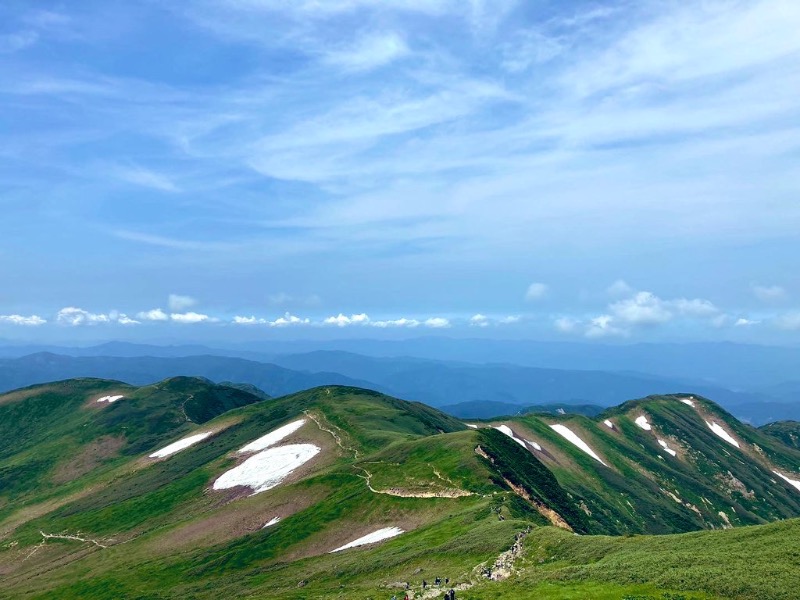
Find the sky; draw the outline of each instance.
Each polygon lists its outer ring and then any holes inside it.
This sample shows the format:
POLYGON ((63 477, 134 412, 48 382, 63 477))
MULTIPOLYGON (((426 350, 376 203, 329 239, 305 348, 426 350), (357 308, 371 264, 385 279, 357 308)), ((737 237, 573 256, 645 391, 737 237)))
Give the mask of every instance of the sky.
POLYGON ((793 0, 616 1, 498 0, 281 0, 5 1, 0 7, 0 340, 17 341, 100 339, 237 339, 439 335, 608 342, 719 340, 790 344, 800 342, 800 4, 793 0))

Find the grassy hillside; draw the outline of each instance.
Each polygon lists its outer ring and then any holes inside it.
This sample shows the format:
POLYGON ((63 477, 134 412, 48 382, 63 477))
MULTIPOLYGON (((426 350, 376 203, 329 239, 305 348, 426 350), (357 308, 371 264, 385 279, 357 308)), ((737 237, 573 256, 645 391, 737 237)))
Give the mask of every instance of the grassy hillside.
POLYGON ((796 421, 779 421, 760 427, 760 431, 779 440, 786 445, 796 449, 800 449, 800 422, 796 421))
MULTIPOLYGON (((82 379, 28 388, 0 397, 0 598, 237 598, 388 598, 408 585, 418 594, 422 580, 447 576, 471 598, 617 598, 693 592, 692 598, 748 598, 759 587, 736 587, 736 576, 717 571, 708 581, 675 575, 658 556, 673 544, 684 561, 705 545, 722 561, 723 539, 740 545, 736 560, 779 530, 769 528, 734 529, 740 537, 628 537, 612 538, 592 534, 669 533, 768 522, 800 514, 800 492, 771 472, 773 468, 791 476, 800 462, 800 453, 767 434, 740 423, 711 402, 695 396, 691 407, 674 396, 651 397, 614 408, 594 419, 577 415, 529 415, 491 424, 466 424, 430 407, 359 388, 326 386, 266 401, 238 387, 216 385, 204 379, 179 377, 139 388, 111 381, 82 379), (287 453, 314 451, 275 479, 217 485, 232 473, 270 473, 287 453), (379 543, 333 552, 342 546, 385 529, 398 534, 379 543), (560 435, 552 425, 567 427, 597 453, 594 458, 560 435), (709 429, 706 420, 715 421, 739 442, 738 449, 709 429), (504 582, 488 582, 480 573, 489 566, 504 582), (653 429, 644 431, 635 422, 644 415, 653 429), (657 441, 663 438, 677 455, 669 455, 657 441), (173 454, 164 454, 176 441, 184 446, 173 454)), ((775 572, 782 587, 784 574, 782 565, 775 572)), ((755 570, 770 566, 754 561, 755 570)))

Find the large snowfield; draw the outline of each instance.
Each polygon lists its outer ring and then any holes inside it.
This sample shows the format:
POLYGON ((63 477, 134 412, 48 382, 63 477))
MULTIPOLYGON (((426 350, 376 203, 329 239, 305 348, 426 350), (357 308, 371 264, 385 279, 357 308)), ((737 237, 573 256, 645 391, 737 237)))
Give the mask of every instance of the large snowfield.
POLYGON ((266 449, 252 456, 239 465, 226 472, 213 483, 213 490, 226 489, 240 486, 250 487, 255 494, 269 490, 277 486, 289 475, 298 468, 316 456, 322 449, 312 444, 289 444, 289 445, 266 449))

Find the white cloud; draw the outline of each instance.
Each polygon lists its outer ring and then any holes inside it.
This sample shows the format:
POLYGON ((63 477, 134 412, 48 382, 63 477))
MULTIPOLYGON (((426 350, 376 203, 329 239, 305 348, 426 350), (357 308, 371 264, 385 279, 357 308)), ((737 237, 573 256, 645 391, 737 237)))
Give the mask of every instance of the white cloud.
POLYGON ((432 328, 450 328, 450 322, 447 318, 436 317, 434 318, 430 318, 424 321, 424 326, 432 328))
POLYGON ((615 317, 627 323, 635 325, 651 325, 665 323, 671 319, 672 315, 661 299, 649 292, 637 292, 633 297, 613 303, 608 307, 615 317))
POLYGON ((476 314, 469 319, 470 326, 483 327, 487 327, 490 323, 489 318, 482 314, 476 314))
POLYGON ((373 33, 360 39, 352 46, 345 48, 341 48, 328 52, 323 60, 328 64, 342 68, 348 71, 367 71, 390 63, 408 54, 409 50, 404 39, 396 33, 373 33))
MULTIPOLYGON (((581 331, 586 337, 593 338, 630 335, 632 328, 661 325, 671 321, 677 317, 683 317, 691 319, 708 319, 710 323, 717 327, 721 327, 727 323, 728 317, 720 312, 718 308, 708 300, 679 298, 670 300, 665 300, 648 291, 640 291, 627 298, 613 302, 608 305, 608 313, 597 316, 587 321, 566 316, 558 318, 554 321, 555 329, 563 333, 573 333, 581 331)), ((631 291, 630 285, 619 279, 606 290, 608 294, 613 295, 631 291)))
POLYGON ((370 320, 368 316, 364 313, 351 315, 349 317, 341 313, 337 316, 332 316, 324 319, 323 323, 327 325, 335 325, 340 327, 344 327, 352 325, 364 325, 368 324, 370 320))
POLYGON ((404 318, 400 318, 398 319, 390 320, 374 321, 370 323, 371 326, 381 328, 389 328, 399 327, 416 328, 421 324, 420 320, 404 318))
POLYGON ((175 322, 187 324, 191 324, 204 322, 212 320, 208 315, 196 313, 197 312, 187 312, 183 313, 174 313, 170 314, 170 319, 175 322))
POLYGON ((189 296, 174 294, 170 294, 168 298, 168 304, 170 311, 177 312, 182 312, 196 305, 197 301, 193 298, 189 296))
POLYGON ((24 326, 38 326, 46 324, 47 320, 40 317, 38 315, 24 316, 16 314, 10 315, 0 315, 0 323, 5 323, 24 326))
POLYGON ((508 316, 502 317, 498 319, 498 323, 503 324, 515 324, 521 321, 521 317, 517 315, 510 315, 508 316))
POLYGON ((287 312, 284 316, 277 319, 273 321, 269 321, 267 324, 271 327, 283 327, 297 325, 306 325, 311 323, 310 319, 306 318, 300 318, 291 314, 287 312))
POLYGON ((133 325, 140 324, 140 321, 139 321, 127 316, 126 314, 119 314, 115 319, 119 324, 126 325, 133 325))
POLYGON ((710 317, 718 314, 719 310, 714 304, 707 300, 703 299, 690 299, 681 298, 667 302, 667 304, 676 310, 679 314, 691 317, 695 317, 699 318, 710 317))
POLYGON ((752 326, 760 323, 760 321, 747 319, 748 318, 739 318, 734 324, 734 326, 739 327, 743 327, 752 326))
POLYGON ((670 300, 664 300, 650 292, 642 291, 629 298, 615 302, 609 305, 609 309, 616 318, 625 323, 632 325, 643 326, 663 324, 673 319, 677 315, 693 318, 708 318, 718 315, 719 309, 710 301, 703 299, 691 299, 681 298, 670 300))
POLYGON ((254 316, 247 317, 239 316, 235 316, 232 322, 235 324, 252 325, 265 324, 268 322, 262 318, 257 318, 254 316))
POLYGON ((525 296, 525 300, 535 300, 543 298, 547 294, 549 290, 549 286, 543 283, 535 282, 536 283, 531 283, 527 289, 525 296))
POLYGON ((590 320, 588 327, 585 332, 586 337, 591 338, 614 337, 625 336, 629 333, 624 329, 616 326, 613 317, 609 315, 601 315, 590 320))
POLYGON ((563 333, 572 333, 576 331, 579 327, 581 323, 579 320, 567 317, 559 317, 554 321, 554 325, 557 330, 563 333))
POLYGON ((754 285, 751 288, 754 295, 760 300, 764 302, 771 302, 783 300, 788 296, 785 289, 777 285, 768 286, 754 285))
POLYGON ((169 315, 160 308, 150 310, 137 313, 136 317, 139 319, 149 321, 165 321, 169 320, 169 315))
POLYGON ((64 307, 58 313, 56 319, 59 324, 64 325, 77 326, 86 324, 91 325, 102 323, 108 323, 112 321, 108 314, 94 313, 75 307, 64 307))
POLYGON ((624 296, 631 294, 634 290, 628 283, 621 279, 618 279, 613 283, 606 289, 606 293, 611 296, 617 297, 624 296))

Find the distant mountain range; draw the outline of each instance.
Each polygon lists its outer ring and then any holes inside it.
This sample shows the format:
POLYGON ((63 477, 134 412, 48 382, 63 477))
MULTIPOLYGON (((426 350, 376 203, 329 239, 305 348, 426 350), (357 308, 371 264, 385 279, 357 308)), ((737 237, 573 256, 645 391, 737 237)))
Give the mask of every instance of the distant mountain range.
MULTIPOLYGON (((48 345, 14 345, 0 342, 0 357, 11 358, 44 351, 71 356, 148 356, 177 357, 195 355, 229 356, 267 362, 280 355, 310 353, 316 351, 339 351, 367 356, 388 358, 409 357, 438 361, 452 361, 478 364, 497 363, 540 368, 640 373, 671 379, 699 382, 738 391, 756 392, 797 380, 800 363, 800 346, 770 346, 722 342, 609 344, 570 342, 544 342, 521 340, 457 339, 442 337, 419 337, 403 340, 350 339, 307 341, 264 341, 234 345, 153 345, 124 342, 111 342, 82 348, 48 345)), ((798 384, 794 384, 790 393, 797 395, 798 384)))
POLYGON ((279 396, 320 385, 349 385, 365 387, 447 409, 457 415, 481 418, 525 412, 532 406, 581 405, 606 407, 646 395, 691 392, 712 398, 742 420, 757 425, 776 420, 800 419, 800 403, 791 401, 799 384, 791 382, 773 386, 766 392, 743 392, 696 381, 629 372, 612 372, 529 367, 507 364, 480 364, 409 357, 374 357, 340 351, 318 351, 300 354, 272 355, 268 363, 265 355, 245 351, 251 358, 192 354, 206 349, 202 347, 168 347, 109 344, 103 346, 71 351, 82 356, 72 356, 42 352, 16 358, 0 359, 0 392, 42 382, 81 377, 109 378, 140 386, 175 375, 204 377, 215 382, 233 381, 256 386, 270 396, 279 396), (154 355, 134 355, 138 352, 149 352, 154 355))

